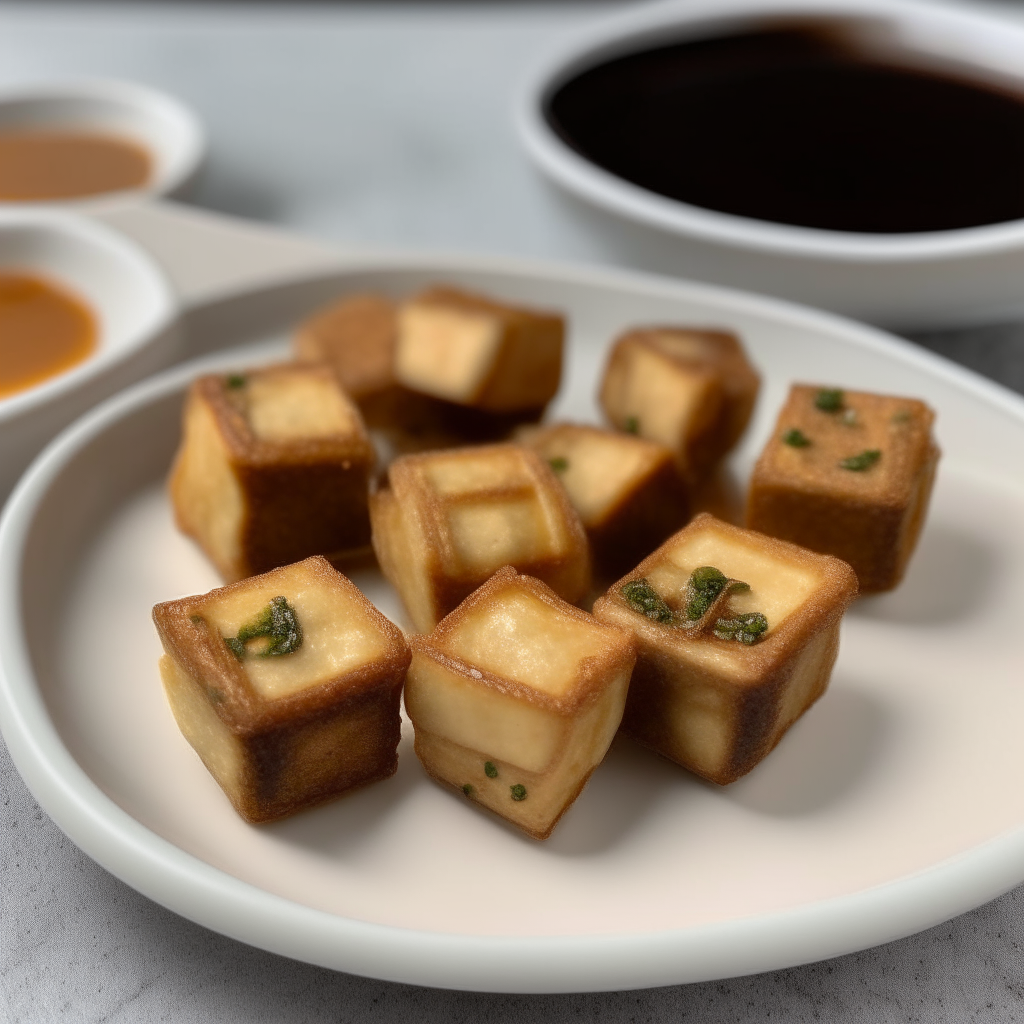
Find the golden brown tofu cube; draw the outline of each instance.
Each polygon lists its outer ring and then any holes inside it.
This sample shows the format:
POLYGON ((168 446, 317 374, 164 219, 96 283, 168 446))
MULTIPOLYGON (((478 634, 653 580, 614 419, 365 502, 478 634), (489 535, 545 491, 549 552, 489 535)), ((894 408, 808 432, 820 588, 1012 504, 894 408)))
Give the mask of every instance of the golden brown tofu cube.
POLYGON ((805 385, 793 386, 771 437, 755 467, 748 496, 747 525, 751 528, 845 560, 855 569, 863 593, 891 590, 902 579, 925 519, 940 452, 932 437, 933 412, 923 402, 913 399, 805 385))
POLYGON ((520 423, 537 421, 543 412, 543 406, 509 413, 473 408, 414 391, 397 383, 394 364, 399 325, 398 306, 384 295, 362 294, 347 297, 316 313, 298 327, 293 344, 296 357, 305 362, 324 362, 333 368, 346 392, 357 404, 367 425, 380 430, 395 453, 436 449, 505 439, 520 423))
POLYGON ((687 488, 677 472, 670 448, 641 438, 589 426, 564 423, 549 427, 523 430, 519 439, 546 460, 562 483, 587 532, 596 565, 608 576, 616 577, 631 568, 690 518, 687 488))
POLYGON ((231 582, 317 553, 335 557, 366 550, 370 540, 368 483, 375 456, 359 414, 327 367, 286 364, 233 375, 211 375, 195 381, 186 400, 182 440, 172 470, 169 484, 177 525, 199 543, 226 581, 231 582))
POLYGON ((405 387, 457 404, 500 413, 542 409, 558 390, 561 374, 565 322, 560 315, 503 305, 484 297, 445 287, 434 287, 403 303, 398 314, 399 324, 395 358, 395 376, 405 387))
POLYGON ((605 625, 559 599, 547 585, 505 567, 468 598, 429 635, 412 638, 413 654, 405 691, 406 709, 415 727, 415 751, 429 774, 511 822, 538 840, 547 838, 604 756, 620 722, 636 651, 630 632, 605 625))
POLYGON ((786 731, 825 690, 838 652, 840 619, 858 589, 855 574, 845 562, 722 522, 702 513, 600 598, 593 610, 598 619, 635 631, 638 655, 622 725, 624 733, 713 783, 728 784, 748 772, 772 750, 786 731))
POLYGON ((319 556, 208 593, 157 605, 152 614, 165 651, 160 668, 167 698, 180 729, 243 818, 252 823, 274 820, 395 773, 400 735, 400 696, 411 653, 399 629, 378 612, 349 580, 319 556))
POLYGON ((759 388, 759 376, 749 362, 740 341, 733 334, 719 331, 666 327, 651 327, 628 331, 616 341, 610 353, 600 391, 600 402, 610 422, 619 430, 630 432, 668 446, 675 452, 679 468, 687 478, 695 482, 708 474, 741 437, 750 419, 759 388))
POLYGON ((589 554, 585 532, 564 491, 547 464, 533 452, 519 445, 503 444, 402 456, 389 467, 389 485, 371 496, 373 546, 383 571, 398 591, 417 631, 426 633, 501 566, 510 565, 547 583, 562 598, 575 604, 586 595, 590 578, 589 554))
POLYGON ((375 294, 359 294, 346 297, 318 311, 299 326, 292 342, 297 359, 308 362, 324 362, 333 367, 344 390, 357 403, 381 395, 398 386, 394 374, 394 353, 397 330, 397 307, 388 297, 375 294))

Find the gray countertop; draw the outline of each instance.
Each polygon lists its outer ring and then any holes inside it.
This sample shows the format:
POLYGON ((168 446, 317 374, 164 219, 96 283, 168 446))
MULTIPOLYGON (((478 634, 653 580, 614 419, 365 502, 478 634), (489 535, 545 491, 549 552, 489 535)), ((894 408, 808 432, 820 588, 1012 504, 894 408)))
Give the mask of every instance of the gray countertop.
MULTIPOLYGON (((211 131, 211 160, 197 202, 210 208, 269 221, 335 242, 508 252, 605 262, 617 259, 531 170, 517 145, 508 116, 509 91, 539 47, 612 6, 599 4, 146 5, 0 4, 0 85, 28 79, 88 75, 135 78, 174 92, 197 110, 211 131)), ((409 987, 348 976, 293 962, 215 935, 159 907, 113 878, 74 847, 31 799, 5 751, 0 753, 2 912, 0 939, 0 1018, 12 1022, 280 1022, 437 1020, 661 1022, 812 1021, 1012 1021, 1024 1018, 1024 888, 925 933, 868 951, 808 966, 740 979, 636 992, 549 996, 480 995, 409 987)), ((1004 325, 919 336, 921 343, 1024 393, 1024 325, 1004 325)))

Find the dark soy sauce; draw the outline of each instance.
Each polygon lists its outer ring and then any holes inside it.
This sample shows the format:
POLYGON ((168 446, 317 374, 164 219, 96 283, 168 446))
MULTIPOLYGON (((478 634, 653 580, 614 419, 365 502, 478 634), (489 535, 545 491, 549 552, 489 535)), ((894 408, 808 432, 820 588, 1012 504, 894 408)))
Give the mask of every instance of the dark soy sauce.
POLYGON ((801 26, 682 43, 625 56, 585 71, 556 90, 548 104, 547 119, 569 145, 606 170, 653 192, 705 208, 773 222, 849 232, 900 233, 958 229, 1024 218, 1024 98, 965 78, 899 64, 865 52, 833 31, 801 26))

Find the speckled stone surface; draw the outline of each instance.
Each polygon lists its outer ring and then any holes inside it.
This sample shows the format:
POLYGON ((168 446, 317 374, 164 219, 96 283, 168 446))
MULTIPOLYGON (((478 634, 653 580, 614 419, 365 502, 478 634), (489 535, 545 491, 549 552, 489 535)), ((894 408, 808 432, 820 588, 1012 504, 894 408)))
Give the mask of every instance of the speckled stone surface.
MULTIPOLYGON (((526 165, 508 122, 508 92, 537 48, 608 7, 596 4, 320 5, 34 4, 0 5, 0 82, 81 74, 135 77, 178 93, 206 119, 213 141, 210 168, 198 200, 213 208, 275 222, 334 240, 500 251, 613 262, 623 255, 602 248, 526 165)), ((4 750, 0 760, 0 1019, 11 1024, 195 1022, 476 1022, 761 1022, 1010 1022, 1024 1019, 1024 888, 928 932, 869 951, 800 968, 734 980, 636 992, 550 996, 482 995, 413 988, 332 973, 249 948, 187 922, 132 891, 79 852, 34 803, 4 750)), ((918 337, 918 341, 1024 393, 1024 326, 1011 325, 918 337)))

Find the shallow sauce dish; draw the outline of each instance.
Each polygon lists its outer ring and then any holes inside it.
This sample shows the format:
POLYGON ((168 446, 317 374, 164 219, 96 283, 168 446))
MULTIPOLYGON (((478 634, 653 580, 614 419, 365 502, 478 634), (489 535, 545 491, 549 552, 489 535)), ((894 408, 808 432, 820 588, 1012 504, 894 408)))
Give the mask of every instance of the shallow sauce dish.
POLYGON ((136 187, 60 199, 27 201, 0 201, 0 209, 51 206, 73 209, 83 212, 108 208, 113 205, 148 197, 185 197, 196 181, 206 152, 205 132, 197 117, 176 98, 141 84, 129 81, 84 79, 23 85, 0 90, 0 134, 43 133, 95 134, 125 141, 142 149, 149 158, 150 166, 146 180, 136 187))
MULTIPOLYGON (((621 262, 787 297, 895 328, 910 330, 989 322, 1018 315, 1022 307, 1017 283, 1024 268, 1024 219, 1007 220, 976 227, 888 234, 833 230, 760 220, 695 205, 643 188, 603 168, 576 149, 558 128, 551 108, 560 91, 577 76, 619 58, 677 44, 801 26, 855 42, 859 53, 900 67, 929 69, 937 75, 997 88, 1019 101, 1024 92, 1024 24, 1008 15, 911 0, 664 0, 616 13, 554 48, 528 75, 516 99, 515 116, 521 140, 538 168, 577 201, 566 207, 600 246, 621 262)), ((784 117, 776 124, 768 112, 757 128, 767 164, 786 165, 784 117)), ((701 160, 701 137, 678 140, 693 162, 701 160)), ((794 164, 792 174, 808 176, 805 163, 794 164)), ((651 168, 648 173, 656 180, 665 168, 651 168)))
POLYGON ((178 353, 177 303, 162 272, 144 250, 109 228, 69 214, 38 210, 0 211, 0 273, 38 277, 66 290, 86 306, 96 321, 96 344, 90 353, 79 362, 30 386, 0 397, 0 502, 4 499, 25 467, 49 439, 79 415, 119 389, 171 363, 178 353))
MULTIPOLYGON (((154 603, 218 585, 211 566, 173 527, 162 483, 177 440, 183 389, 202 368, 235 369, 285 353, 283 336, 168 372, 116 397, 71 428, 45 452, 19 486, 0 524, 0 719, 14 758, 40 803, 83 849, 129 884, 185 916, 254 945, 332 968, 410 983, 493 991, 583 991, 662 985, 767 970, 847 952, 910 933, 977 905, 1024 879, 1024 752, 1016 735, 1024 704, 1016 621, 1024 599, 1024 465, 1024 402, 998 387, 871 329, 767 299, 639 275, 489 261, 381 259, 324 277, 318 294, 379 289, 399 296, 438 279, 531 305, 564 309, 571 325, 567 373, 551 416, 596 421, 594 393, 607 343, 626 325, 669 322, 724 326, 738 331, 765 380, 755 419, 733 465, 745 478, 793 379, 918 396, 936 408, 944 457, 928 524, 906 580, 895 593, 858 602, 846 618, 839 662, 830 688, 760 767, 729 788, 716 788, 626 742, 618 742, 551 839, 542 845, 523 837, 431 784, 404 738, 396 777, 279 824, 255 829, 242 823, 180 735, 162 696, 156 665, 160 647, 149 617, 154 603)), ((403 621, 395 595, 374 570, 352 578, 389 617, 403 621)), ((287 287, 276 294, 294 310, 287 287)))

